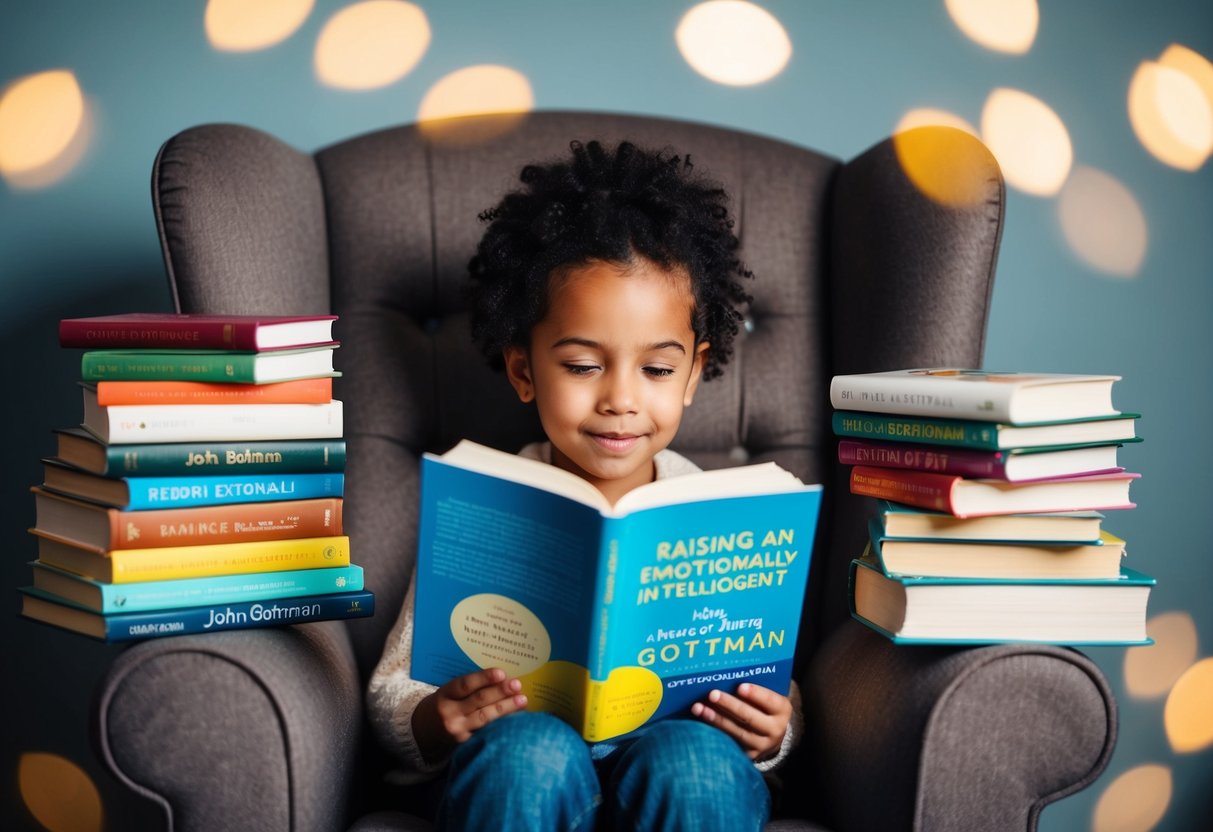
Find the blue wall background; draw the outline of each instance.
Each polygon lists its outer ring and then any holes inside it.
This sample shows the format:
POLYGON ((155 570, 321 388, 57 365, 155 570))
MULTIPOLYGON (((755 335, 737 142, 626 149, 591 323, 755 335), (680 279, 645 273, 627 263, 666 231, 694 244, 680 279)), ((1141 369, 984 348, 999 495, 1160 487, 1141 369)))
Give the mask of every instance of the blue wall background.
MULTIPOLYGON (((1113 530, 1129 541, 1130 564, 1159 578, 1150 613, 1183 612, 1196 629, 1198 659, 1213 656, 1213 558, 1206 533, 1213 453, 1213 232, 1213 174, 1208 163, 1193 173, 1164 166, 1142 149, 1126 117, 1126 92, 1135 68, 1176 42, 1213 57, 1213 4, 1199 0, 1044 2, 1038 35, 1029 53, 1013 57, 984 49, 961 34, 941 2, 767 0, 762 3, 785 27, 795 52, 783 73, 757 87, 723 87, 697 74, 679 54, 672 35, 688 0, 422 2, 434 39, 418 66, 396 84, 363 93, 321 86, 312 70, 312 52, 323 23, 345 3, 319 2, 301 27, 282 44, 251 53, 216 52, 203 30, 204 3, 43 1, 7 4, 0 14, 0 85, 55 67, 73 70, 94 110, 93 136, 83 158, 65 179, 42 189, 23 189, 0 181, 0 340, 9 392, 3 411, 9 462, 0 482, 8 556, 1 568, 9 588, 28 582, 33 504, 27 488, 41 480, 39 457, 53 453, 50 429, 77 421, 77 354, 57 349, 56 322, 63 317, 170 308, 147 192, 150 166, 161 141, 182 128, 207 121, 242 121, 310 150, 356 133, 414 119, 421 98, 440 77, 468 65, 494 63, 510 66, 530 79, 537 108, 606 110, 670 116, 739 127, 851 158, 888 134, 906 110, 924 106, 945 108, 975 124, 991 89, 1014 86, 1046 101, 1066 123, 1077 163, 1109 171, 1133 193, 1146 218, 1150 243, 1141 270, 1129 280, 1102 275, 1072 254, 1059 228, 1057 200, 1010 191, 985 365, 999 369, 1121 373, 1115 404, 1140 413, 1144 444, 1125 449, 1123 459, 1144 477, 1133 489, 1139 509, 1115 515, 1113 530)), ((12 591, 2 612, 5 701, 3 816, 38 829, 21 802, 16 773, 21 752, 58 753, 81 767, 101 789, 109 829, 142 826, 156 816, 109 779, 86 744, 89 692, 115 650, 18 620, 12 591)), ((1047 808, 1040 824, 1045 831, 1091 828, 1097 799, 1118 776, 1147 763, 1169 768, 1174 792, 1158 829, 1194 829, 1212 819, 1213 749, 1173 752, 1163 727, 1164 696, 1136 699, 1126 691, 1123 649, 1089 649, 1116 689, 1121 707, 1121 737, 1109 771, 1093 788, 1047 808)))

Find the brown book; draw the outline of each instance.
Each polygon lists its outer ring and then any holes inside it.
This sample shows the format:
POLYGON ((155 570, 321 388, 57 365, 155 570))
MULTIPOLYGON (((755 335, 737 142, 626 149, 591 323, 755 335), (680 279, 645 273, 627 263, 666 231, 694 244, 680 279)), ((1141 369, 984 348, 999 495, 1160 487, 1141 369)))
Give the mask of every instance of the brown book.
POLYGON ((70 498, 35 486, 36 530, 69 541, 100 550, 157 548, 343 535, 342 498, 329 498, 218 505, 185 508, 126 511, 70 498))

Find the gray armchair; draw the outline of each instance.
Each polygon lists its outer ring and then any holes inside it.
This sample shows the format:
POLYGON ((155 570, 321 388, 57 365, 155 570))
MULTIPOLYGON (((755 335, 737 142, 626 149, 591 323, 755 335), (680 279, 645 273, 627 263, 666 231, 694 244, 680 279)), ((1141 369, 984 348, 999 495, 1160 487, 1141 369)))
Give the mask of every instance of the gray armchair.
POLYGON ((968 649, 897 647, 848 618, 846 565, 861 549, 871 504, 849 494, 829 426, 828 382, 833 374, 938 364, 980 365, 1005 202, 1002 178, 992 155, 968 135, 941 127, 919 137, 985 198, 952 208, 926 198, 907 180, 890 139, 847 162, 757 135, 683 122, 617 115, 549 112, 393 128, 360 136, 310 154, 250 128, 216 124, 187 130, 167 141, 154 164, 152 197, 174 303, 185 312, 335 313, 340 315, 337 396, 346 403, 348 450, 346 519, 354 561, 362 565, 378 605, 373 619, 146 641, 122 652, 97 692, 94 731, 99 752, 118 779, 163 808, 166 826, 175 829, 425 829, 423 801, 384 778, 392 765, 365 728, 362 692, 402 600, 414 556, 418 455, 467 437, 511 451, 540 436, 538 423, 474 352, 461 299, 466 264, 481 230, 476 215, 513 184, 523 162, 563 154, 570 139, 631 140, 687 152, 730 190, 755 301, 725 377, 703 386, 674 447, 707 468, 770 459, 827 489, 798 655, 808 729, 800 750, 780 773, 774 829, 1034 829, 1042 806, 1089 785, 1105 767, 1115 740, 1116 706, 1104 677, 1085 656, 1067 649, 1021 645, 968 649))

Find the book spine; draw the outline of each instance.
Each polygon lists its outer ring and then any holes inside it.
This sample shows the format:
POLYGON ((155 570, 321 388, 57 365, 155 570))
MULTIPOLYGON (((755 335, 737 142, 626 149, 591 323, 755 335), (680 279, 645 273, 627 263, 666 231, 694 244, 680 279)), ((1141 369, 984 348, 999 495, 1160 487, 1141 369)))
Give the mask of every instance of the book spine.
POLYGON ((247 443, 155 443, 106 445, 107 468, 104 474, 108 476, 208 476, 220 475, 229 472, 252 474, 327 472, 343 472, 346 459, 346 443, 341 440, 296 440, 279 442, 270 440, 247 443))
POLYGON ((121 348, 255 350, 256 323, 247 321, 234 322, 188 320, 138 321, 117 321, 102 323, 68 319, 60 321, 59 332, 60 346, 68 348, 121 348))
POLYGON ((102 436, 108 443, 189 442, 340 438, 343 432, 342 402, 334 400, 327 404, 168 405, 122 406, 99 408, 108 431, 102 436))
POLYGON ((889 416, 851 411, 835 411, 832 417, 832 428, 836 435, 889 441, 922 443, 985 450, 998 450, 998 430, 996 424, 959 420, 934 419, 889 416))
POLYGON ((364 590, 269 601, 255 601, 237 604, 218 604, 174 610, 112 615, 106 616, 107 641, 114 642, 164 636, 305 623, 326 620, 338 620, 367 617, 374 614, 374 595, 364 590))
POLYGON ((113 568, 113 584, 265 572, 276 572, 350 565, 349 539, 345 536, 329 537, 133 550, 114 550, 109 553, 113 568))
POLYGON ((261 502, 343 496, 344 474, 300 473, 284 475, 248 475, 236 477, 131 477, 124 480, 128 484, 129 504, 125 507, 130 510, 161 508, 180 508, 209 505, 224 505, 248 502, 261 502))
POLYGON ((610 649, 611 620, 614 615, 616 575, 618 571, 623 542, 621 538, 625 523, 618 518, 604 518, 601 527, 597 577, 595 581, 593 615, 586 666, 589 673, 589 680, 582 731, 584 738, 603 738, 606 715, 602 713, 602 696, 607 686, 594 682, 606 682, 612 668, 610 649))
POLYGON ((850 490, 856 495, 872 497, 948 513, 952 513, 952 487, 956 478, 947 475, 931 474, 914 471, 898 471, 858 465, 851 471, 850 490))
POLYGON ((343 498, 316 499, 241 503, 190 508, 110 512, 111 549, 137 549, 201 545, 342 535, 343 531, 342 516, 343 498))
POLYGON ((228 384, 182 381, 102 381, 96 383, 97 403, 102 406, 123 405, 236 404, 322 404, 332 400, 332 377, 319 377, 264 384, 228 384))
POLYGON ((1016 389, 1013 385, 991 383, 970 379, 962 381, 943 378, 905 374, 901 375, 873 375, 837 376, 832 380, 830 392, 832 406, 836 408, 901 415, 1001 422, 1011 422, 1011 399, 1016 389))
POLYGON ((100 584, 102 600, 101 612, 106 614, 176 609, 194 606, 240 603, 363 590, 364 577, 362 568, 353 564, 339 567, 292 570, 280 572, 227 575, 162 581, 149 581, 121 584, 100 584))
POLYGON ((1006 479, 1004 455, 999 452, 984 452, 928 446, 903 445, 855 440, 841 440, 838 449, 838 459, 841 464, 917 470, 955 475, 972 478, 1006 479))
POLYGON ((81 378, 86 381, 121 380, 174 380, 231 383, 253 383, 255 354, 201 353, 178 354, 150 353, 146 355, 117 353, 102 351, 90 351, 83 354, 81 361, 81 378))

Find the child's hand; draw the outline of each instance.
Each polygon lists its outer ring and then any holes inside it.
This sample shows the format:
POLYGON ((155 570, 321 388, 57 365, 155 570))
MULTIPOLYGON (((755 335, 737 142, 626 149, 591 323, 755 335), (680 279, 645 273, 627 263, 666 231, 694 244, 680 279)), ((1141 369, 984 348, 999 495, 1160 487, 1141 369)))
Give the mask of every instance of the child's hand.
POLYGON ((510 678, 499 668, 490 668, 455 678, 418 703, 412 719, 415 740, 424 757, 429 760, 441 759, 456 745, 469 739, 473 733, 496 719, 525 708, 527 697, 520 693, 521 685, 518 679, 510 678))
POLYGON ((744 683, 738 686, 736 696, 717 690, 710 691, 707 703, 696 702, 691 709, 693 715, 722 730, 736 740, 751 760, 762 760, 773 756, 779 751, 792 714, 792 704, 787 697, 759 685, 744 683))

